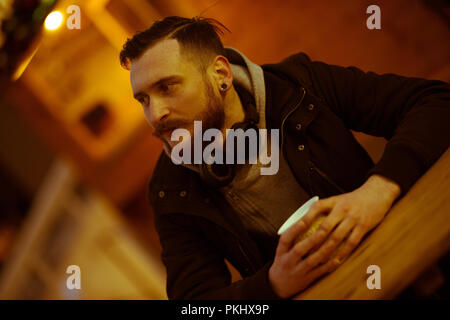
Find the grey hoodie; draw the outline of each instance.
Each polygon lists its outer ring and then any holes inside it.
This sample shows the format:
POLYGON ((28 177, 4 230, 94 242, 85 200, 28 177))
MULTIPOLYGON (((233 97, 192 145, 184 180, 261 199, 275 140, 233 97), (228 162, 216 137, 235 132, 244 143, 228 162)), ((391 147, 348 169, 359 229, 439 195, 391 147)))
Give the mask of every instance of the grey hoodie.
MULTIPOLYGON (((283 223, 304 203, 311 197, 297 182, 280 151, 279 158, 279 171, 273 175, 260 175, 261 163, 244 165, 238 172, 233 181, 227 186, 220 188, 222 194, 239 215, 246 228, 259 246, 264 259, 272 259, 276 249, 271 241, 283 223)), ((262 68, 251 61, 238 50, 228 47, 227 50, 233 51, 239 54, 246 64, 246 68, 231 61, 231 68, 235 83, 248 90, 254 96, 256 107, 259 113, 259 129, 266 129, 265 112, 265 91, 264 76, 262 68)), ((266 146, 270 151, 270 139, 266 146)))

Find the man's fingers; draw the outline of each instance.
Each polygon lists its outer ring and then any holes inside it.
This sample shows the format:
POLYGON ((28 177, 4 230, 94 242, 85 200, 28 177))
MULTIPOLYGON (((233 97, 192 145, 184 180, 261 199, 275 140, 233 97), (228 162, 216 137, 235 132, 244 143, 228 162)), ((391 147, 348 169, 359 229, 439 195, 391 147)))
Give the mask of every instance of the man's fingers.
MULTIPOLYGON (((307 272, 313 269, 318 265, 323 263, 327 264, 327 261, 329 261, 336 249, 342 242, 353 228, 354 228, 356 224, 354 220, 350 218, 346 218, 335 230, 328 238, 326 242, 316 251, 309 255, 301 264, 305 265, 304 266, 302 271, 307 272)), ((339 257, 335 262, 339 262, 344 259, 339 257)), ((314 239, 311 239, 311 242, 315 244, 314 239)), ((352 248, 349 249, 352 250, 352 248)))
POLYGON ((281 234, 276 251, 276 256, 281 255, 289 251, 290 249, 294 244, 293 241, 297 238, 300 233, 306 230, 306 226, 304 222, 300 221, 294 224, 284 232, 281 234))
POLYGON ((287 256, 287 261, 289 261, 291 265, 296 265, 302 258, 302 257, 306 255, 314 245, 314 242, 312 241, 312 237, 309 237, 296 243, 289 252, 287 256))
POLYGON ((333 208, 336 201, 335 197, 331 197, 325 199, 319 200, 312 205, 308 212, 301 220, 305 223, 307 227, 310 227, 315 219, 316 219, 317 215, 323 212, 327 212, 331 210, 333 208))
POLYGON ((316 251, 311 254, 302 262, 304 265, 304 272, 307 272, 315 267, 320 264, 328 261, 337 247, 343 240, 353 227, 355 223, 349 219, 345 219, 338 227, 324 244, 316 251))
POLYGON ((336 257, 339 261, 342 261, 346 259, 350 253, 354 250, 356 246, 358 246, 361 241, 361 240, 367 232, 366 229, 360 226, 356 226, 356 227, 351 234, 337 254, 336 257))
POLYGON ((322 245, 322 244, 336 226, 344 219, 347 212, 345 209, 335 206, 334 206, 328 215, 323 221, 317 229, 311 236, 315 245, 312 250, 313 252, 319 249, 322 245))
MULTIPOLYGON (((319 267, 313 269, 308 273, 304 276, 305 284, 303 288, 302 287, 300 291, 304 289, 308 286, 313 282, 325 274, 326 274, 336 269, 340 264, 341 263, 337 260, 332 260, 327 263, 319 266, 319 267)), ((303 275, 304 271, 300 265, 297 268, 296 272, 299 272, 303 275)))
POLYGON ((356 222, 350 218, 346 218, 343 222, 339 224, 332 234, 328 237, 327 241, 315 252, 311 258, 318 259, 318 263, 324 263, 329 260, 331 255, 347 236, 350 232, 355 226, 356 222))
POLYGON ((340 260, 336 258, 335 258, 331 260, 330 261, 323 265, 327 273, 330 273, 335 270, 342 264, 342 260, 340 260))

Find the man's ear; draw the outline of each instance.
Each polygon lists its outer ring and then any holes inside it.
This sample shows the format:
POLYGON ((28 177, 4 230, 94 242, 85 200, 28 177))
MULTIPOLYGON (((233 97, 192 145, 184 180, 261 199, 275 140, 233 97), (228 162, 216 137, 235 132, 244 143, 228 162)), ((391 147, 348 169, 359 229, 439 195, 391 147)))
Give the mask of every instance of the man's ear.
POLYGON ((221 85, 225 83, 228 87, 230 87, 233 81, 233 77, 231 69, 230 64, 227 58, 221 55, 217 55, 212 64, 212 76, 214 80, 220 89, 221 85))

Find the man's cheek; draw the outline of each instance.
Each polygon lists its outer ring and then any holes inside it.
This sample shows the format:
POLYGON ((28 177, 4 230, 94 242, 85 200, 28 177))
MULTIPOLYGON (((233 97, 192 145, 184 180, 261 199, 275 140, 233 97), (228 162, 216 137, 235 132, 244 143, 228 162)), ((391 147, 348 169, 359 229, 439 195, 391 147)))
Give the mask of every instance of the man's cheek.
POLYGON ((150 120, 150 115, 148 109, 148 108, 143 107, 144 111, 144 114, 147 122, 152 128, 154 131, 154 126, 152 124, 150 120))

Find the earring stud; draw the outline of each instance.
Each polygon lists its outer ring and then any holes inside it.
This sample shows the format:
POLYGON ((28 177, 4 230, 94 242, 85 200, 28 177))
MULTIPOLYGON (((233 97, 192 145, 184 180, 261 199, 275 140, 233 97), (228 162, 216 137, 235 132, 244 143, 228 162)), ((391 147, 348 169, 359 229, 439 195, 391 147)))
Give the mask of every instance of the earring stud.
POLYGON ((221 89, 222 91, 226 91, 228 87, 227 84, 223 83, 221 85, 221 89))

